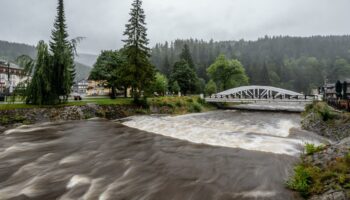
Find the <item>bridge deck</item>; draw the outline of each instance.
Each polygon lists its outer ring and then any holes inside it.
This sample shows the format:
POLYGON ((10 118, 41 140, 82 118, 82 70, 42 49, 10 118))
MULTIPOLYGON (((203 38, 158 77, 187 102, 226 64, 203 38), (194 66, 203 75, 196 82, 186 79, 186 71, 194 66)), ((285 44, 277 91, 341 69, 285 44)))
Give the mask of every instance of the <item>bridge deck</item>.
POLYGON ((314 98, 310 99, 248 99, 230 98, 205 98, 206 102, 217 103, 264 103, 268 102, 273 103, 311 103, 315 100, 314 98))

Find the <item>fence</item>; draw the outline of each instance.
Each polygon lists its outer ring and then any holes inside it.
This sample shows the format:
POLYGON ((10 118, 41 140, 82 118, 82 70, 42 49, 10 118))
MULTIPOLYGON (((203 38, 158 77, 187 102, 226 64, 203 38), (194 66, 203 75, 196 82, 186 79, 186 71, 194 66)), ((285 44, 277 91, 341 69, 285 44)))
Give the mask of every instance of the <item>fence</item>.
POLYGON ((330 99, 331 98, 327 99, 327 101, 328 105, 329 105, 337 109, 346 111, 350 112, 350 99, 344 100, 336 99, 334 98, 330 99))

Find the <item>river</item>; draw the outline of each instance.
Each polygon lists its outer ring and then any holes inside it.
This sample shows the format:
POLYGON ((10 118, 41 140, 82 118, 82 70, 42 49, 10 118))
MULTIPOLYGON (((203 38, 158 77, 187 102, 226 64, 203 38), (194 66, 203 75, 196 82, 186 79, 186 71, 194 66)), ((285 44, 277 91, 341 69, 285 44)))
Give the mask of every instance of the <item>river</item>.
POLYGON ((320 143, 323 139, 313 134, 300 130, 300 117, 296 114, 268 113, 232 111, 216 111, 212 112, 172 117, 168 116, 136 116, 112 122, 100 119, 23 126, 0 134, 0 200, 49 199, 117 200, 184 200, 274 199, 278 200, 299 199, 297 194, 285 189, 285 182, 302 150, 302 145, 306 142, 320 143))

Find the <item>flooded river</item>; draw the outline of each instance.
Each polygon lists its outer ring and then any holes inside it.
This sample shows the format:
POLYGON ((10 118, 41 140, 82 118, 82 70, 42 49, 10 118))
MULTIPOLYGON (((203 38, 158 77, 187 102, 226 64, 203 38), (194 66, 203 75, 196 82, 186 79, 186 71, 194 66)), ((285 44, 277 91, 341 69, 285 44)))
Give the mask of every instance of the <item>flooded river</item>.
POLYGON ((300 115, 292 114, 226 111, 213 112, 172 117, 166 116, 136 116, 114 122, 97 119, 86 121, 51 123, 32 126, 23 126, 0 134, 0 200, 42 199, 47 200, 53 199, 112 200, 182 200, 277 199, 299 199, 296 193, 284 189, 284 184, 302 149, 302 144, 306 142, 319 143, 322 139, 312 134, 300 130, 300 115))

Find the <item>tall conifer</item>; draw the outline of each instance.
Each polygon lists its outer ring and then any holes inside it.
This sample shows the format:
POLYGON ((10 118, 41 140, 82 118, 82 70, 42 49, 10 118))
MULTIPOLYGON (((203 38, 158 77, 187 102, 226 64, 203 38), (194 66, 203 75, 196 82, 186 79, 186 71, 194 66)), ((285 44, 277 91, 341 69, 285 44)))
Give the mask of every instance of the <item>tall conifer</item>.
POLYGON ((131 10, 130 15, 131 17, 126 25, 126 29, 123 35, 127 36, 127 39, 123 40, 125 43, 124 47, 126 56, 128 60, 129 66, 128 73, 132 75, 131 84, 135 102, 137 101, 145 87, 151 83, 155 75, 154 71, 154 66, 150 62, 150 49, 146 46, 149 44, 149 40, 147 38, 147 31, 145 19, 145 14, 142 8, 142 0, 134 0, 131 10))
POLYGON ((187 44, 185 44, 180 55, 180 60, 185 60, 189 65, 192 69, 195 69, 195 67, 192 57, 189 47, 187 44))
POLYGON ((67 27, 65 18, 64 5, 63 0, 58 0, 57 15, 52 33, 50 45, 50 49, 52 53, 52 63, 53 73, 55 77, 52 81, 52 92, 59 97, 63 97, 66 100, 71 90, 73 83, 75 75, 74 56, 74 48, 72 44, 68 39, 67 27))

